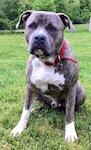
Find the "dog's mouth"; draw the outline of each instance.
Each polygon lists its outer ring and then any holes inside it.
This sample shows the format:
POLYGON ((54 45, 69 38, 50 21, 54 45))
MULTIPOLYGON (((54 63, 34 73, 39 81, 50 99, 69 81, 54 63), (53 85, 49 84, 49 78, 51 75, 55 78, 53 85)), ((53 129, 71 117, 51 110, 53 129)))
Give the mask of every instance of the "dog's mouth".
POLYGON ((34 47, 32 47, 30 53, 37 56, 35 56, 42 59, 47 59, 50 58, 52 56, 52 54, 48 48, 47 49, 45 47, 42 46, 42 47, 38 46, 37 47, 34 46, 34 47), (48 49, 48 50, 47 50, 48 49))
POLYGON ((34 51, 35 55, 42 56, 44 54, 42 50, 40 49, 34 51))

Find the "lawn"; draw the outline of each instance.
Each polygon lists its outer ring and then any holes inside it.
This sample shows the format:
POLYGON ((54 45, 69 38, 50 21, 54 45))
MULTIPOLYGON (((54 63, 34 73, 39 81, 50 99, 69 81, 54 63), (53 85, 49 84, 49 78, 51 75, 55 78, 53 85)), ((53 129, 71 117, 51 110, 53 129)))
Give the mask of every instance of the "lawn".
POLYGON ((30 54, 27 51, 27 46, 23 34, 0 34, 0 150, 91 150, 91 33, 88 33, 87 26, 77 25, 76 28, 77 32, 74 34, 70 33, 68 30, 65 32, 65 36, 68 40, 76 55, 78 59, 79 63, 79 79, 81 83, 85 89, 87 96, 85 104, 82 106, 81 110, 75 113, 75 120, 76 128, 78 135, 78 140, 75 141, 75 143, 68 143, 64 141, 65 116, 65 112, 52 109, 44 110, 38 113, 34 112, 31 114, 27 129, 18 137, 13 138, 9 135, 11 130, 18 122, 22 112, 26 82, 25 77, 25 72, 26 62, 30 54))

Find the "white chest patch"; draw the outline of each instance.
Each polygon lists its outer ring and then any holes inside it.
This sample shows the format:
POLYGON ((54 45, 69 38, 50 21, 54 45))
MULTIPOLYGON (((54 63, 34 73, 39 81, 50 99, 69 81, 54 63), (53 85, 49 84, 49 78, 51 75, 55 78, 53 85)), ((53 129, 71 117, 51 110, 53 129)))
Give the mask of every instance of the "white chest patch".
POLYGON ((48 90, 48 84, 57 86, 61 91, 61 87, 58 85, 64 85, 65 83, 65 79, 63 74, 60 75, 58 72, 56 74, 55 71, 54 66, 48 66, 43 63, 37 58, 35 58, 32 62, 32 66, 33 68, 32 73, 30 79, 31 83, 35 85, 36 85, 36 87, 40 89, 44 92, 48 90))

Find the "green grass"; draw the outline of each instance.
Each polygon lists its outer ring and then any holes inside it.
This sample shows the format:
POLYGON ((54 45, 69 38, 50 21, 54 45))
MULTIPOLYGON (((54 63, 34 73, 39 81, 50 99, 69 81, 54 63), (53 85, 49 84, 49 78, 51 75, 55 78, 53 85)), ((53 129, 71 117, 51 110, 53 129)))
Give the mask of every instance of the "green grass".
POLYGON ((78 135, 79 139, 74 143, 66 143, 64 140, 65 117, 65 113, 62 111, 53 110, 53 109, 44 110, 38 113, 34 112, 31 114, 27 129, 18 137, 13 138, 9 135, 11 130, 18 122, 22 112, 24 96, 26 82, 25 79, 25 72, 26 62, 30 54, 27 51, 27 46, 23 34, 1 34, 0 37, 0 150, 90 150, 91 148, 91 34, 87 30, 87 26, 81 26, 83 27, 77 25, 76 28, 77 32, 75 34, 71 34, 68 30, 65 32, 65 36, 68 40, 75 53, 77 57, 79 62, 79 66, 80 70, 79 79, 86 91, 87 96, 86 101, 81 110, 75 113, 75 120, 76 128, 78 135))

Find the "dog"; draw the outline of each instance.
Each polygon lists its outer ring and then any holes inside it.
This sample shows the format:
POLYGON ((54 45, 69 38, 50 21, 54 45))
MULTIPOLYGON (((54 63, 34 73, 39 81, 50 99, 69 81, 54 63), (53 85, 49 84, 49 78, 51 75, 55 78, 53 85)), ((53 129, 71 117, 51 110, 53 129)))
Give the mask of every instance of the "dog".
POLYGON ((27 79, 26 90, 25 99, 23 111, 19 122, 11 132, 11 135, 14 136, 20 135, 25 128, 26 128, 28 120, 29 120, 30 113, 34 110, 33 105, 35 101, 36 97, 40 100, 42 104, 41 108, 51 107, 56 108, 65 108, 66 115, 65 136, 65 140, 69 142, 73 142, 78 138, 77 135, 75 128, 74 120, 74 116, 75 108, 77 108, 82 105, 85 101, 86 96, 84 88, 83 88, 78 80, 79 73, 79 69, 77 60, 68 42, 65 38, 64 35, 64 31, 67 26, 73 34, 74 32, 75 34, 75 29, 70 19, 66 14, 41 11, 34 11, 28 10, 23 13, 22 13, 16 26, 17 29, 20 25, 25 24, 25 37, 28 44, 28 50, 31 54, 28 61, 26 68, 26 81, 27 79))

